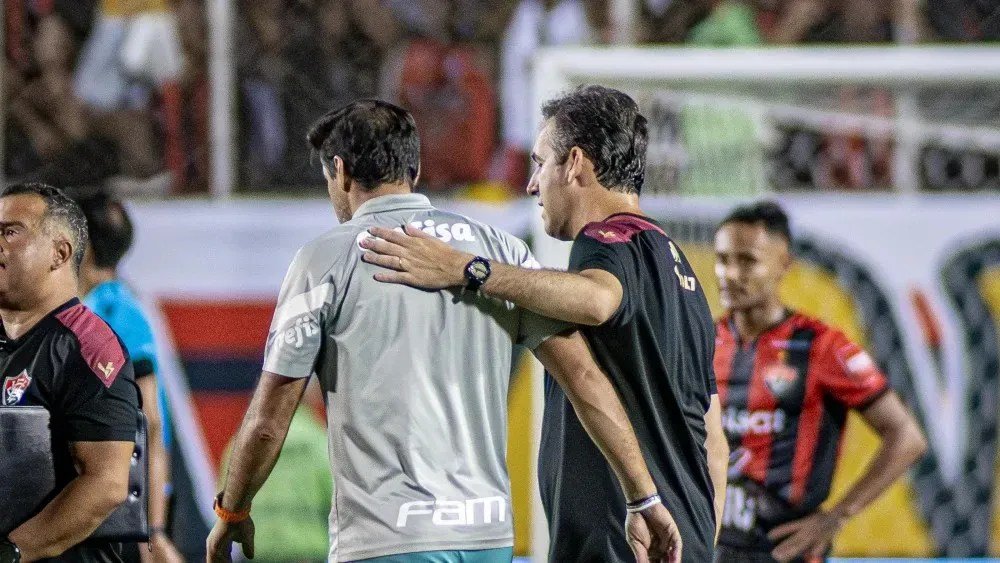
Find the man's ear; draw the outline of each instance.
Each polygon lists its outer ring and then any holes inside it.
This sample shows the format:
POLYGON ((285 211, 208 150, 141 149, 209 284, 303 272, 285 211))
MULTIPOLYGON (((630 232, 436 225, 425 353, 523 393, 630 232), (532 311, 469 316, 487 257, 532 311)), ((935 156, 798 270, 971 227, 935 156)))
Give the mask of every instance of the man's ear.
POLYGON ((54 245, 52 259, 51 270, 54 271, 62 267, 73 260, 74 251, 72 243, 67 238, 60 238, 53 241, 54 245))
POLYGON ((348 193, 351 191, 352 185, 351 178, 346 174, 344 162, 342 158, 338 156, 333 156, 334 172, 334 180, 338 188, 348 193))
POLYGON ((784 276, 788 274, 794 264, 794 260, 791 253, 790 243, 786 243, 786 241, 782 241, 783 246, 778 252, 779 256, 778 258, 781 269, 781 275, 784 276))
POLYGON ((588 183, 584 177, 585 171, 592 166, 582 149, 577 146, 572 146, 567 157, 566 182, 571 183, 575 178, 580 185, 588 183))

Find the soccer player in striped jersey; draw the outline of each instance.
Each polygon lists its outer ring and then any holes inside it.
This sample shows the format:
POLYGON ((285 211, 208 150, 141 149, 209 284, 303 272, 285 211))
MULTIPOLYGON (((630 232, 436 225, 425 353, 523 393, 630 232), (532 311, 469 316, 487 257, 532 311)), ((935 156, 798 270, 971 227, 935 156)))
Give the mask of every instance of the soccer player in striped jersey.
POLYGON ((779 284, 791 265, 789 218, 778 204, 766 202, 737 208, 721 222, 715 237, 715 269, 726 314, 718 323, 714 365, 719 396, 723 405, 723 423, 732 454, 720 540, 716 553, 716 562, 823 561, 835 536, 845 522, 878 497, 922 455, 927 446, 923 432, 867 352, 834 327, 787 308, 779 296, 779 284), (828 497, 847 416, 849 410, 856 410, 882 440, 869 466, 838 503, 825 509, 822 505, 828 497))

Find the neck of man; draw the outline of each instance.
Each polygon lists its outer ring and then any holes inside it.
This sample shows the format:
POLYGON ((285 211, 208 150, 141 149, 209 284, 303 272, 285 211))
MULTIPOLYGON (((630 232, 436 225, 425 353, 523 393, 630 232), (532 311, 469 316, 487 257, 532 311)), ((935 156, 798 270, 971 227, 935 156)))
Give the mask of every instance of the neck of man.
POLYGON ((733 310, 732 315, 735 326, 742 342, 749 342, 755 340, 763 333, 780 323, 785 317, 787 309, 777 296, 773 296, 760 305, 744 309, 733 310))
POLYGON ((405 182, 399 183, 390 183, 382 184, 371 190, 363 190, 356 186, 350 191, 348 195, 351 207, 351 212, 352 216, 365 203, 370 200, 380 197, 390 195, 404 195, 413 193, 411 186, 405 182))
POLYGON ((117 277, 117 271, 113 268, 96 268, 84 275, 80 275, 80 295, 85 296, 98 285, 112 280, 117 277))
POLYGON ((644 215, 639 206, 639 199, 637 194, 610 190, 598 184, 581 188, 581 193, 578 199, 580 203, 571 223, 570 227, 574 238, 588 223, 600 222, 615 214, 628 213, 644 215))
POLYGON ((71 280, 52 280, 47 283, 48 287, 38 294, 37 299, 31 302, 26 302, 23 307, 12 309, 0 309, 0 315, 6 335, 12 339, 16 339, 23 335, 54 310, 71 299, 77 296, 77 282, 74 275, 71 280))

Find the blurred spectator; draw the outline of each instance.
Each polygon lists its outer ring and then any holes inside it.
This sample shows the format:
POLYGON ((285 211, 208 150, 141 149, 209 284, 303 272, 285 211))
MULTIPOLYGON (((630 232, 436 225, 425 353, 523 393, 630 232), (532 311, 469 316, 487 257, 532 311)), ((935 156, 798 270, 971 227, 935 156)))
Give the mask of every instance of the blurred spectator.
POLYGON ((920 34, 923 21, 920 0, 894 0, 883 2, 871 2, 867 0, 757 0, 759 26, 766 41, 770 43, 784 44, 806 42, 840 42, 871 43, 895 41, 905 43, 914 43, 920 34))
POLYGON ((5 1, 6 29, 9 39, 4 74, 10 118, 6 132, 8 152, 4 164, 7 174, 14 178, 40 180, 64 185, 109 184, 132 192, 149 190, 160 195, 169 188, 170 176, 162 173, 164 152, 171 167, 179 169, 182 161, 175 137, 179 98, 171 98, 168 91, 179 73, 181 58, 176 28, 168 0, 54 0, 46 2, 5 1))
POLYGON ((168 0, 101 0, 90 34, 80 56, 75 78, 75 87, 78 95, 91 107, 107 111, 122 109, 143 109, 149 106, 152 89, 177 78, 183 63, 176 23, 168 0))
POLYGON ((179 36, 184 62, 175 90, 169 87, 165 89, 165 96, 177 96, 179 109, 176 125, 181 162, 176 193, 204 193, 208 191, 209 171, 209 87, 207 65, 207 45, 208 37, 203 0, 178 0, 175 4, 175 11, 178 22, 179 36))
POLYGON ((289 0, 245 0, 243 6, 238 38, 238 68, 245 123, 244 176, 249 189, 305 186, 321 181, 301 140, 310 122, 329 109, 352 99, 376 96, 384 58, 396 39, 396 26, 392 11, 380 0, 320 0, 314 4, 293 2, 289 0))
POLYGON ((8 61, 4 77, 9 106, 10 126, 7 133, 12 142, 6 143, 10 154, 6 155, 8 174, 18 179, 34 179, 65 185, 74 185, 101 180, 117 171, 117 161, 108 155, 113 152, 113 145, 97 136, 92 118, 72 90, 72 68, 76 47, 70 28, 59 15, 53 14, 42 18, 38 25, 26 72, 17 72, 8 61))
POLYGON ((926 3, 926 11, 930 26, 938 38, 949 41, 995 41, 1000 39, 1000 0, 934 0, 926 3))
POLYGON ((430 39, 416 39, 409 42, 404 50, 398 89, 393 92, 402 105, 410 110, 421 131, 421 186, 427 190, 438 191, 486 179, 496 133, 496 98, 494 87, 479 53, 473 46, 459 43, 450 45, 430 39))
MULTIPOLYGON (((177 83, 184 62, 176 22, 169 0, 100 0, 91 32, 80 55, 74 78, 75 90, 94 115, 94 124, 101 134, 115 141, 119 149, 122 175, 145 179, 164 169, 151 110, 154 103, 170 102, 164 109, 168 119, 176 119, 178 99, 163 96, 165 86, 177 83)), ((175 121, 159 123, 165 130, 167 165, 177 173, 181 165, 177 157, 176 132, 171 126, 175 121)), ((163 191, 169 188, 169 176, 149 187, 155 191, 163 191)))
POLYGON ((516 189, 524 188, 527 178, 528 154, 534 141, 537 125, 533 119, 535 109, 532 105, 531 62, 536 50, 544 46, 587 45, 597 43, 600 38, 599 30, 589 16, 583 0, 520 0, 508 25, 502 42, 500 86, 502 105, 505 180, 516 189))
POLYGON ((718 46, 749 46, 761 44, 762 40, 755 19, 755 13, 750 5, 737 0, 722 0, 715 5, 707 18, 695 26, 691 31, 689 37, 689 42, 694 45, 707 47, 718 46))
POLYGON ((687 39, 689 31, 709 14, 714 3, 712 0, 639 0, 640 16, 638 20, 639 29, 636 35, 642 43, 680 43, 687 39))

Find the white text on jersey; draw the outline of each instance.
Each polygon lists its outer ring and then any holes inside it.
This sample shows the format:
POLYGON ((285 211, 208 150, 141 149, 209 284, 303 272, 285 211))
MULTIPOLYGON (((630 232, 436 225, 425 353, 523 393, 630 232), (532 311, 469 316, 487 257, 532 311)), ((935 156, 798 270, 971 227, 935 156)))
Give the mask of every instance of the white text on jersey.
POLYGON ((498 522, 506 522, 506 499, 500 496, 486 497, 452 501, 446 500, 407 502, 400 506, 396 525, 401 528, 406 527, 411 517, 423 517, 430 516, 432 524, 436 526, 451 526, 485 524, 492 524, 495 506, 498 517, 498 522))

